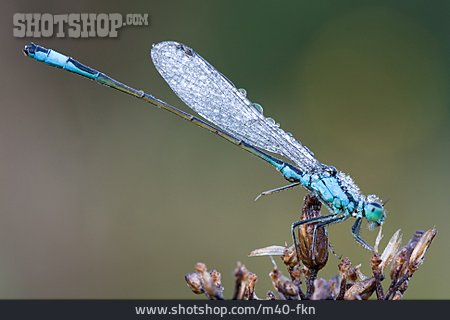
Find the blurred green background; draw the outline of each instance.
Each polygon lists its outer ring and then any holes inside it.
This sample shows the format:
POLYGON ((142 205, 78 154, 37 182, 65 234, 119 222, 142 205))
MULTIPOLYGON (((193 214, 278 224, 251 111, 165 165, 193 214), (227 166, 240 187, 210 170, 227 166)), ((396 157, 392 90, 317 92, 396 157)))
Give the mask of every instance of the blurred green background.
MULTIPOLYGON (((298 218, 305 190, 299 188, 253 202, 257 193, 286 183, 275 170, 242 150, 171 115, 89 81, 34 62, 20 53, 29 40, 66 53, 131 85, 143 89, 172 104, 187 110, 154 69, 148 55, 150 44, 163 40, 177 40, 192 47, 240 87, 246 88, 250 99, 263 105, 266 112, 312 150, 320 160, 351 174, 365 194, 375 193, 389 201, 383 246, 396 229, 402 228, 405 243, 416 230, 437 226, 439 233, 422 267, 413 277, 405 298, 450 298, 446 277, 450 259, 449 247, 450 203, 449 190, 450 130, 449 78, 450 72, 449 1, 141 1, 1 1, 0 180, 0 298, 195 298, 182 279, 198 260, 222 272, 226 298, 232 296, 234 267, 238 260, 260 276, 256 293, 262 297, 271 287, 268 274, 272 266, 268 258, 248 258, 247 253, 256 248, 290 241, 290 224, 298 218), (149 13, 149 26, 123 27, 117 39, 13 38, 12 15, 16 13, 149 13)), ((370 254, 355 243, 350 233, 351 221, 330 228, 330 239, 337 252, 348 256, 367 273, 370 254)), ((336 275, 338 260, 332 256, 322 277, 336 275)), ((363 234, 372 244, 377 234, 364 228, 363 234)))

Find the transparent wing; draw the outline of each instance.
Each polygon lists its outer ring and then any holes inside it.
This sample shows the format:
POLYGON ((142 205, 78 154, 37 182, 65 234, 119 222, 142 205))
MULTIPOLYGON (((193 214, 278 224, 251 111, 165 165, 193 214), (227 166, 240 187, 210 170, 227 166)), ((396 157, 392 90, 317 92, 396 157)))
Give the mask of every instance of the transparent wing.
POLYGON ((283 130, 279 126, 273 119, 264 117, 260 106, 254 104, 245 97, 245 93, 240 91, 223 75, 190 48, 176 42, 162 42, 152 46, 151 57, 156 68, 178 97, 201 116, 236 137, 264 150, 279 154, 293 161, 301 170, 310 171, 321 167, 320 162, 315 159, 311 151, 283 130))

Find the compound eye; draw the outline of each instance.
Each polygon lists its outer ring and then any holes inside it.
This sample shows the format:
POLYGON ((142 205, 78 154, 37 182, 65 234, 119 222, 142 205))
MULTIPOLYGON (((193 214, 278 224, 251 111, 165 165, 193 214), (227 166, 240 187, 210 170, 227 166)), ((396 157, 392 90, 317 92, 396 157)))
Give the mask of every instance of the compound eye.
POLYGON ((380 225, 383 223, 384 219, 384 209, 381 204, 374 202, 371 202, 367 203, 364 209, 366 218, 369 222, 374 222, 380 225))
POLYGON ((373 212, 375 209, 375 208, 379 209, 383 209, 383 207, 379 204, 375 202, 373 202, 369 204, 373 207, 372 210, 373 212))

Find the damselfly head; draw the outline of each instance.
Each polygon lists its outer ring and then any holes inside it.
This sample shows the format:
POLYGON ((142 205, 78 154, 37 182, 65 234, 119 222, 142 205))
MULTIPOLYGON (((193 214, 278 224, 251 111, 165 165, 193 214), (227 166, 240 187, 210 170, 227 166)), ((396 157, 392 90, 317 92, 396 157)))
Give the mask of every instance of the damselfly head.
POLYGON ((378 198, 378 197, 372 195, 367 197, 367 201, 364 206, 363 211, 364 209, 364 215, 367 220, 369 225, 369 229, 372 230, 382 225, 385 219, 385 211, 382 203, 378 198))
POLYGON ((34 57, 34 55, 36 51, 37 47, 34 43, 26 44, 23 50, 24 55, 32 57, 34 57))

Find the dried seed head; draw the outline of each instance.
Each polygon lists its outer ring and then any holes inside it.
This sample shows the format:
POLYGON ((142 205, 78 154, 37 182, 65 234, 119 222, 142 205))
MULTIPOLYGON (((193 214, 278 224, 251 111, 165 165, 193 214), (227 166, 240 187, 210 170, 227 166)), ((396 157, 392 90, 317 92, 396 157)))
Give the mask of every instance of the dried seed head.
POLYGON ((330 290, 331 298, 334 299, 337 297, 340 291, 340 280, 338 276, 333 276, 328 282, 330 286, 330 290))
POLYGON ((352 266, 351 262, 348 257, 344 257, 338 265, 338 268, 341 275, 342 276, 344 277, 348 271, 352 266))
POLYGON ((281 257, 282 261, 283 259, 284 264, 290 268, 293 268, 297 266, 298 264, 297 255, 294 246, 290 246, 285 248, 282 256, 281 257))
POLYGON ((216 272, 212 273, 211 274, 206 272, 207 276, 206 277, 204 273, 203 281, 205 293, 207 294, 210 299, 223 299, 223 295, 222 295, 224 288, 221 286, 220 281, 220 273, 218 278, 216 272))
POLYGON ((237 266, 234 271, 234 274, 237 279, 244 281, 246 280, 248 273, 248 271, 244 264, 243 265, 240 261, 239 263, 238 261, 237 266))
POLYGON ((417 270, 419 266, 423 263, 426 251, 427 251, 437 233, 436 227, 426 231, 419 240, 411 254, 409 261, 409 270, 411 275, 417 270))
POLYGON ((387 266, 389 266, 398 250, 400 246, 402 240, 402 236, 401 231, 399 228, 393 235, 389 241, 381 256, 382 263, 381 261, 380 267, 381 273, 385 273, 384 272, 387 266))
POLYGON ((405 280, 399 288, 399 291, 402 293, 406 291, 409 285, 409 281, 407 280, 405 280))
POLYGON ((194 270, 198 273, 202 273, 206 272, 207 269, 206 264, 199 262, 195 264, 194 270))
POLYGON ((242 263, 238 262, 234 272, 235 279, 235 292, 233 298, 234 299, 240 300, 245 299, 245 295, 247 288, 247 280, 249 272, 248 271, 246 267, 242 263))
POLYGON ((185 278, 188 285, 195 294, 203 293, 210 299, 223 299, 222 293, 224 289, 221 285, 221 277, 219 272, 215 270, 208 272, 207 267, 204 263, 199 262, 195 266, 195 272, 186 274, 185 278))
POLYGON ((393 300, 402 300, 403 298, 403 294, 399 291, 397 291, 394 295, 392 299, 393 300))
POLYGON ((421 230, 417 230, 407 244, 400 249, 395 256, 391 268, 391 279, 396 280, 400 278, 405 275, 408 271, 409 262, 411 255, 419 241, 422 237, 425 232, 421 230))
POLYGON ((199 294, 204 293, 203 284, 202 278, 201 277, 198 273, 194 272, 190 273, 188 273, 185 275, 185 279, 189 288, 196 294, 199 294))
POLYGON ((255 286, 258 279, 257 275, 251 272, 249 272, 248 277, 248 285, 249 291, 252 295, 253 294, 255 290, 255 286))
POLYGON ((372 257, 371 260, 371 268, 373 273, 376 274, 376 273, 380 274, 380 266, 382 262, 380 255, 375 253, 372 257))
MULTIPOLYGON (((314 250, 314 258, 313 255, 313 238, 314 226, 317 224, 309 224, 305 225, 301 225, 298 229, 299 247, 300 260, 310 269, 320 270, 324 267, 328 259, 328 236, 326 228, 324 227, 317 228, 315 245, 314 250)), ((300 220, 304 220, 320 216, 321 203, 318 198, 310 194, 305 196, 304 203, 300 220)))
POLYGON ((293 297, 297 297, 299 292, 298 289, 298 288, 292 281, 288 280, 284 282, 283 283, 283 294, 286 296, 293 297))
POLYGON ((272 291, 268 291, 266 295, 266 299, 269 300, 276 300, 276 296, 275 295, 272 291))
POLYGON ((278 268, 274 267, 270 273, 269 274, 270 277, 272 281, 279 281, 280 277, 282 277, 282 275, 280 271, 279 272, 278 268))
POLYGON ((353 285, 345 292, 344 299, 347 300, 365 300, 369 299, 371 295, 372 295, 376 288, 376 282, 374 277, 372 277, 358 282, 353 285))
POLYGON ((269 274, 269 275, 272 281, 272 284, 274 288, 279 294, 282 299, 287 299, 294 298, 294 299, 298 297, 299 291, 298 286, 294 284, 291 280, 282 275, 282 273, 278 270, 276 266, 275 265, 273 269, 269 274))
POLYGON ((211 280, 212 284, 216 286, 216 287, 220 287, 221 285, 221 274, 217 270, 213 270, 210 272, 211 280))
POLYGON ((292 280, 299 280, 303 273, 303 270, 297 265, 289 269, 289 272, 292 280))
POLYGON ((351 283, 355 282, 358 278, 358 274, 356 268, 352 267, 348 272, 347 277, 347 281, 351 283))
POLYGON ((331 287, 328 281, 327 280, 322 278, 319 278, 314 280, 314 291, 311 297, 311 300, 326 300, 331 298, 332 296, 331 291, 331 287))
POLYGON ((244 300, 250 300, 257 299, 256 295, 255 294, 255 286, 257 279, 257 275, 251 272, 248 272, 246 276, 246 280, 241 284, 243 288, 242 292, 242 296, 241 299, 244 300))
POLYGON ((234 294, 233 299, 242 300, 257 299, 255 292, 255 285, 258 279, 256 274, 248 271, 246 267, 242 263, 238 262, 237 266, 234 273, 236 279, 235 286, 235 290, 234 294))
POLYGON ((347 283, 351 283, 355 282, 358 278, 358 270, 352 266, 352 264, 348 257, 344 257, 338 265, 339 272, 342 280, 343 278, 347 283))
POLYGON ((405 269, 405 264, 407 260, 408 254, 408 250, 406 247, 402 247, 398 252, 395 257, 392 264, 390 272, 390 276, 393 281, 397 281, 403 274, 405 269))

